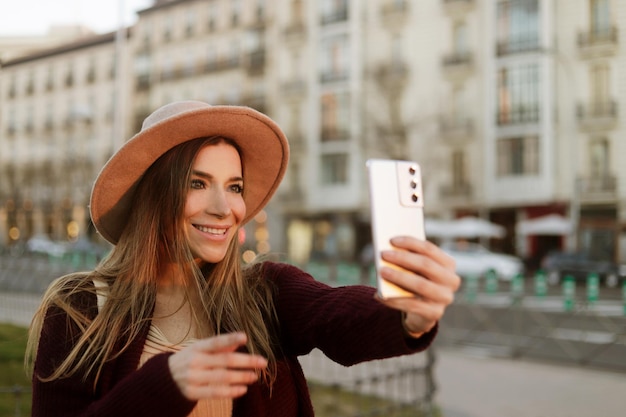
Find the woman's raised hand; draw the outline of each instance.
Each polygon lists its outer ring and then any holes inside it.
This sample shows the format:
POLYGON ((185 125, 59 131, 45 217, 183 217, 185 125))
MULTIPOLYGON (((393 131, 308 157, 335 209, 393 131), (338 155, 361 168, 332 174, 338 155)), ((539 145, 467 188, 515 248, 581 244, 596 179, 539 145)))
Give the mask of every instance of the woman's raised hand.
POLYGON ((441 318, 447 306, 454 301, 454 293, 458 290, 461 281, 455 270, 455 263, 453 259, 437 246, 430 242, 410 237, 401 236, 391 239, 392 245, 399 250, 384 251, 382 255, 383 259, 404 269, 400 270, 387 267, 382 267, 381 276, 385 279, 414 294, 417 297, 395 298, 381 300, 385 305, 406 312, 404 324, 407 331, 412 335, 417 336, 432 329, 441 318))
POLYGON ((193 401, 205 398, 236 398, 246 393, 248 385, 258 380, 259 372, 267 366, 267 360, 260 356, 235 351, 240 347, 246 344, 247 338, 244 333, 231 333, 202 339, 169 357, 169 368, 174 380, 185 397, 193 401))

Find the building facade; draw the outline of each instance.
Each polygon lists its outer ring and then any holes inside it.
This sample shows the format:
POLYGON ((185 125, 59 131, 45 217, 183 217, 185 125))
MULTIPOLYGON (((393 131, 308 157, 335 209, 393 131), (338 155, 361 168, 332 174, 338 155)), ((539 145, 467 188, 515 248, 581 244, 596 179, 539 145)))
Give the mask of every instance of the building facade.
POLYGON ((247 247, 253 252, 279 251, 300 264, 313 260, 355 260, 370 241, 369 210, 365 162, 370 157, 414 159, 422 165, 427 217, 447 219, 473 214, 506 227, 506 237, 485 242, 495 249, 524 257, 535 266, 548 251, 560 248, 579 248, 607 258, 626 261, 626 172, 618 162, 623 148, 626 83, 617 73, 626 63, 626 0, 376 0, 156 0, 152 6, 138 12, 137 22, 130 28, 5 61, 0 70, 0 243, 9 244, 42 233, 59 240, 93 235, 86 206, 92 180, 113 150, 140 129, 142 119, 157 107, 172 100, 197 99, 212 103, 249 105, 273 117, 286 131, 292 152, 288 175, 264 214, 247 227, 247 247), (515 231, 519 222, 553 213, 571 219, 575 227, 565 235, 521 235, 515 231))

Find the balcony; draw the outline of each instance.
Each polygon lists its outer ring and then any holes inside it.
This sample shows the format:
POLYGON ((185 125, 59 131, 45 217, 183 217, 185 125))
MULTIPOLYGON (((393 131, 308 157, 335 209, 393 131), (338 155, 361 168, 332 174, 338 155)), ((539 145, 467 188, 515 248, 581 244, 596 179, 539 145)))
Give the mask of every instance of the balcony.
POLYGON ((537 36, 530 36, 526 38, 520 37, 515 39, 505 40, 498 41, 496 47, 496 53, 498 57, 507 55, 524 53, 535 52, 541 52, 541 47, 539 40, 537 36))
POLYGON ((444 200, 449 203, 452 201, 458 202, 459 204, 463 204, 472 198, 473 193, 473 189, 470 183, 459 183, 457 184, 450 184, 442 185, 439 190, 440 197, 444 200))
POLYGON ((348 72, 345 70, 325 70, 320 75, 320 81, 323 83, 339 82, 348 80, 348 72))
POLYGON ((408 79, 409 71, 408 65, 402 61, 393 61, 389 63, 381 64, 374 68, 373 75, 378 84, 385 89, 394 90, 402 89, 405 85, 408 79))
POLYGON ((380 13, 382 22, 386 25, 392 28, 396 28, 399 25, 403 24, 407 21, 407 17, 409 10, 409 3, 405 0, 386 0, 382 5, 380 9, 382 13, 380 13))
POLYGON ((605 28, 599 28, 586 32, 579 32, 578 37, 578 45, 581 58, 588 58, 586 59, 601 57, 614 56, 618 49, 618 31, 616 27, 609 27, 605 28))
POLYGON ((442 59, 442 65, 445 75, 452 81, 462 81, 468 77, 472 73, 474 62, 473 53, 465 51, 463 52, 456 52, 446 55, 442 59))
POLYGON ((245 67, 248 75, 252 76, 259 75, 263 75, 265 70, 266 60, 266 51, 263 47, 256 50, 249 52, 247 55, 246 63, 245 67))
POLYGON ((534 106, 522 106, 500 110, 496 115, 496 122, 498 126, 505 126, 525 124, 537 124, 540 120, 539 105, 534 106))
POLYGON ((332 127, 323 127, 321 130, 321 142, 345 141, 350 138, 350 133, 348 128, 332 127))
POLYGON ((448 116, 446 117, 442 117, 439 122, 439 127, 440 137, 443 141, 451 143, 463 143, 471 140, 474 134, 474 122, 468 118, 457 117, 453 116, 448 116))
POLYGON ((303 78, 296 78, 282 83, 280 88, 283 95, 291 97, 301 97, 305 96, 306 90, 306 80, 303 78))
POLYGON ((457 18, 462 17, 474 8, 476 1, 474 0, 442 0, 443 9, 450 17, 457 18))
POLYGON ((288 134, 290 148, 290 152, 293 156, 300 155, 304 155, 306 152, 306 140, 305 136, 301 133, 297 132, 292 132, 288 134))
POLYGON ((145 91, 149 89, 150 87, 150 75, 148 74, 141 74, 136 77, 136 91, 145 91))
POLYGON ((348 7, 347 0, 339 1, 339 5, 332 10, 322 13, 320 21, 321 25, 327 25, 336 23, 340 22, 344 22, 348 20, 348 7))
POLYGON ((299 44, 303 43, 306 38, 307 32, 305 23, 303 19, 297 19, 290 23, 283 31, 283 35, 287 43, 292 44, 299 44))
POLYGON ((577 189, 579 193, 580 201, 583 203, 597 203, 614 202, 617 198, 617 177, 610 175, 598 175, 594 176, 578 178, 577 183, 577 189))
POLYGON ((618 105, 616 101, 612 100, 593 102, 589 104, 579 104, 577 107, 577 116, 580 127, 583 131, 588 131, 609 130, 615 128, 617 124, 618 105))

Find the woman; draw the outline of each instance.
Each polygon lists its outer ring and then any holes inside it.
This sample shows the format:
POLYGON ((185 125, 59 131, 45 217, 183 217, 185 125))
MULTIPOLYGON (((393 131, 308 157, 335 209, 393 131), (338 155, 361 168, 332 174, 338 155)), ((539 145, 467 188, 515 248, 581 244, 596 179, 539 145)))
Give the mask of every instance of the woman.
POLYGON ((94 271, 64 276, 50 286, 31 326, 29 346, 33 360, 33 416, 313 416, 313 411, 305 378, 296 357, 319 347, 330 358, 345 365, 420 351, 428 347, 436 332, 436 325, 459 285, 452 260, 433 244, 402 236, 392 242, 399 249, 385 254, 386 260, 413 272, 384 271, 384 277, 419 297, 377 301, 374 288, 362 286, 330 288, 291 265, 267 262, 241 266, 238 236, 240 228, 264 207, 280 183, 288 162, 288 145, 284 134, 272 120, 250 108, 212 105, 188 100, 166 105, 147 117, 141 130, 108 161, 93 186, 90 208, 92 220, 99 233, 115 247, 94 271))

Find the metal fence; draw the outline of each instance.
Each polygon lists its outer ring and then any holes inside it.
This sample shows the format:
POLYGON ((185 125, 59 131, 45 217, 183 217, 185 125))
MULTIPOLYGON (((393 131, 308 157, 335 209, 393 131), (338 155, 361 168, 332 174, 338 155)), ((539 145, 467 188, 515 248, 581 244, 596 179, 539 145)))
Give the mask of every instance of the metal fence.
POLYGON ((2 402, 5 404, 12 403, 10 409, 4 410, 0 408, 0 417, 19 417, 29 415, 30 408, 28 405, 30 402, 30 395, 31 393, 30 388, 17 385, 10 387, 0 387, 0 398, 12 398, 7 402, 2 402))
MULTIPOLYGON (((329 360, 318 350, 300 359, 309 383, 317 416, 341 416, 348 417, 384 415, 388 417, 418 416, 429 417, 433 415, 433 399, 436 388, 433 376, 435 353, 431 350, 420 354, 369 362, 346 368, 329 360)), ((77 269, 77 264, 38 256, 23 257, 0 256, 0 321, 27 327, 46 287, 56 278, 77 269)), ((0 397, 13 397, 15 408, 8 416, 26 415, 24 405, 30 403, 30 392, 28 387, 0 387, 0 397)), ((338 266, 338 277, 333 280, 335 285, 356 283, 360 280, 358 267, 338 266), (348 276, 355 282, 339 282, 348 276)))

